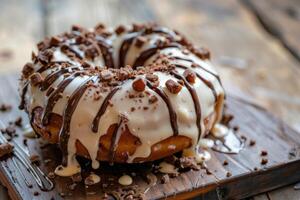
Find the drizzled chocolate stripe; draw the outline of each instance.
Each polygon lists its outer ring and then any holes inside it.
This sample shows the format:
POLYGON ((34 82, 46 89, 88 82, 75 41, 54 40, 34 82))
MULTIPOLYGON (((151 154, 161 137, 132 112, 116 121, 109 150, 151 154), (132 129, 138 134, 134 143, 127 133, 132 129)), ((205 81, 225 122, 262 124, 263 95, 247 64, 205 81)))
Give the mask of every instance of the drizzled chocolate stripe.
POLYGON ((102 116, 105 112, 109 104, 109 102, 114 95, 121 87, 116 87, 112 89, 108 95, 107 95, 102 104, 94 119, 93 118, 92 126, 92 130, 95 134, 96 133, 98 132, 98 128, 100 120, 102 116))
POLYGON ((213 85, 212 82, 211 82, 203 77, 194 70, 191 68, 189 68, 185 66, 177 64, 175 64, 176 67, 184 69, 191 69, 196 75, 206 86, 210 88, 214 96, 214 99, 216 102, 217 98, 217 94, 216 90, 213 85))
POLYGON ((27 81, 24 85, 21 92, 21 99, 19 107, 19 109, 23 110, 25 107, 25 96, 27 92, 29 83, 29 81, 27 81))
POLYGON ((57 87, 57 89, 53 91, 53 92, 49 98, 45 109, 42 118, 42 123, 43 125, 47 125, 49 121, 49 116, 57 102, 62 96, 61 94, 70 83, 78 76, 82 73, 82 71, 78 71, 71 75, 60 83, 57 87))
POLYGON ((120 119, 118 124, 116 124, 116 126, 112 135, 109 151, 109 162, 112 164, 114 162, 115 154, 117 149, 118 143, 122 133, 122 130, 118 130, 120 129, 122 124, 124 120, 124 117, 122 116, 120 116, 120 119))
POLYGON ((197 95, 196 91, 188 82, 183 76, 173 71, 173 72, 170 73, 176 78, 184 81, 184 83, 190 93, 194 103, 194 106, 196 114, 196 123, 198 130, 198 134, 197 143, 198 143, 201 136, 202 129, 201 126, 201 108, 198 95, 197 95))
POLYGON ((119 68, 123 67, 125 66, 125 62, 126 56, 131 45, 134 39, 140 35, 139 33, 136 33, 132 35, 129 35, 130 37, 125 38, 122 43, 120 47, 119 54, 119 68))
MULTIPOLYGON (((75 50, 71 45, 65 45, 66 48, 70 51, 75 54, 75 56, 79 58, 79 59, 83 59, 82 54, 81 56, 80 50, 79 52, 76 48, 75 50)), ((68 56, 67 53, 66 55, 68 56)))
POLYGON ((98 36, 96 37, 97 43, 99 46, 101 50, 101 54, 102 53, 105 64, 108 68, 114 68, 113 55, 113 50, 111 45, 109 45, 103 37, 98 36))
POLYGON ((148 59, 154 55, 158 50, 161 50, 167 48, 175 47, 179 48, 180 46, 180 45, 176 43, 173 43, 163 46, 160 47, 160 46, 153 47, 146 50, 141 53, 135 61, 133 65, 133 67, 134 69, 139 66, 143 66, 147 59, 148 59))
POLYGON ((143 36, 155 33, 159 33, 164 34, 171 37, 173 39, 175 38, 176 34, 173 32, 165 28, 161 27, 158 27, 153 29, 149 32, 148 32, 144 30, 141 32, 130 33, 132 34, 128 36, 130 37, 125 38, 122 43, 119 52, 119 68, 125 66, 125 61, 127 53, 135 38, 136 38, 141 35, 143 35, 143 36))
POLYGON ((68 61, 51 61, 50 63, 41 67, 36 71, 39 73, 41 73, 45 71, 50 68, 56 64, 63 64, 65 63, 69 65, 71 65, 73 64, 68 61))
MULTIPOLYGON (((222 84, 219 76, 216 74, 201 66, 202 65, 197 65, 200 66, 198 67, 210 74, 216 78, 221 86, 222 86, 222 84)), ((194 61, 190 59, 186 58, 183 58, 175 56, 173 57, 171 57, 177 60, 181 60, 189 62, 194 63, 194 61)))
POLYGON ((74 112, 81 98, 88 87, 87 83, 91 81, 91 80, 95 81, 99 77, 95 76, 92 76, 83 82, 76 90, 71 96, 68 101, 63 114, 63 123, 61 129, 60 128, 59 139, 60 147, 62 151, 63 157, 62 164, 63 166, 67 166, 67 162, 68 162, 67 158, 68 154, 68 142, 70 135, 70 123, 74 112))
POLYGON ((51 85, 62 75, 68 72, 73 69, 75 69, 78 67, 74 67, 70 68, 63 68, 47 76, 40 86, 40 90, 43 91, 47 90, 50 86, 51 85))
POLYGON ((163 99, 167 106, 169 111, 170 121, 173 132, 173 135, 176 136, 179 134, 178 130, 177 117, 176 113, 168 97, 163 90, 157 87, 155 87, 148 81, 147 80, 147 85, 149 88, 155 92, 163 99))

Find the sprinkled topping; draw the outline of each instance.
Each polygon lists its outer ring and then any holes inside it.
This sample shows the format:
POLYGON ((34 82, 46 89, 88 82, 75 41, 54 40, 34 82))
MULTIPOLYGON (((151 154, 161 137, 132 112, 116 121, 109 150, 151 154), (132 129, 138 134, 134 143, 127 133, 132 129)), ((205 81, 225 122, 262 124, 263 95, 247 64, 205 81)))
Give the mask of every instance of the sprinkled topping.
POLYGON ((100 76, 104 81, 108 81, 112 80, 113 76, 113 73, 111 71, 107 70, 104 70, 100 72, 100 76))
POLYGON ((168 79, 170 80, 166 81, 166 83, 165 83, 168 90, 173 94, 177 94, 181 91, 182 87, 182 85, 177 82, 173 81, 175 80, 168 79))
POLYGON ((26 78, 27 79, 34 71, 33 64, 31 63, 26 63, 23 68, 22 73, 25 79, 26 78))
POLYGON ((122 25, 118 26, 115 30, 115 32, 118 36, 119 35, 125 32, 126 31, 126 27, 122 25))
POLYGON ((145 90, 146 85, 144 79, 140 78, 137 78, 139 79, 134 80, 132 84, 133 89, 138 92, 141 92, 145 90))
POLYGON ((55 36, 54 36, 52 37, 51 37, 50 41, 50 45, 53 46, 58 46, 62 41, 59 37, 55 36))
POLYGON ((189 83, 194 84, 196 79, 196 75, 195 74, 191 69, 188 69, 184 71, 184 74, 183 74, 186 79, 189 83))
POLYGON ((34 73, 34 74, 30 76, 30 82, 33 86, 37 86, 43 82, 43 78, 40 73, 34 73))

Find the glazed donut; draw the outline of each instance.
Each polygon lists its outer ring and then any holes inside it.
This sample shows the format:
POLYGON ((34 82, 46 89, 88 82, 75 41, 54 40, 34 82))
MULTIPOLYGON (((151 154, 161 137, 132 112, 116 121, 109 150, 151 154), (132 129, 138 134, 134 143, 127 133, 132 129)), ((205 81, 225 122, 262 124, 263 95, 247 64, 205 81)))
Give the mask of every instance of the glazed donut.
POLYGON ((75 155, 83 156, 92 160, 93 169, 99 168, 99 161, 104 161, 124 163, 153 161, 184 150, 188 152, 198 152, 199 140, 208 133, 220 119, 223 107, 224 93, 220 79, 210 62, 210 54, 208 50, 194 47, 186 38, 177 32, 154 24, 133 25, 126 27, 121 25, 114 30, 107 28, 102 24, 98 24, 94 29, 90 30, 77 26, 73 26, 71 31, 44 40, 38 44, 38 54, 32 54, 32 62, 25 64, 20 81, 20 94, 21 98, 20 109, 24 109, 29 115, 31 124, 36 133, 40 135, 49 142, 59 144, 63 156, 62 165, 57 167, 56 174, 63 176, 69 176, 81 171, 75 155))

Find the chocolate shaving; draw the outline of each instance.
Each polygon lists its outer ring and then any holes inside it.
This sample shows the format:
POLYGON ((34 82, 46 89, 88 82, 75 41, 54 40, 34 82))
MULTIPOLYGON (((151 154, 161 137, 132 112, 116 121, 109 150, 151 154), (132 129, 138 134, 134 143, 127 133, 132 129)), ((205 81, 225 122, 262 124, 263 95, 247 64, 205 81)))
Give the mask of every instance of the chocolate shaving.
POLYGON ((10 111, 12 108, 12 106, 8 104, 1 104, 0 107, 0 111, 3 112, 10 111))
POLYGON ((25 79, 27 79, 34 71, 34 67, 32 63, 26 63, 23 68, 22 70, 22 74, 25 79))
POLYGON ((123 25, 118 26, 115 30, 115 32, 118 36, 119 35, 125 32, 126 31, 126 27, 123 25))
POLYGON ((2 143, 4 144, 0 144, 0 158, 1 158, 6 155, 11 154, 13 151, 13 147, 14 149, 13 145, 12 145, 9 143, 2 143))
POLYGON ((33 86, 37 86, 41 84, 43 81, 44 80, 40 73, 34 73, 34 74, 30 76, 30 82, 33 86))

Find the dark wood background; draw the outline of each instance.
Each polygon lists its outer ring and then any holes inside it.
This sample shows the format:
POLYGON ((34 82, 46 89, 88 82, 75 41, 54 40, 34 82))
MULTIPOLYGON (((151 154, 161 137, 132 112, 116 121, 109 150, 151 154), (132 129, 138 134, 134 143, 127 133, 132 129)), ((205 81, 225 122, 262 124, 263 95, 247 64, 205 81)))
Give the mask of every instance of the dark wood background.
MULTIPOLYGON (((0 73, 14 73, 21 69, 25 62, 29 60, 31 50, 35 48, 35 43, 48 35, 56 34, 69 29, 72 24, 79 24, 88 27, 92 27, 98 22, 103 22, 110 26, 114 26, 123 23, 154 21, 178 30, 186 35, 199 46, 208 47, 212 52, 212 59, 221 74, 226 90, 249 99, 266 108, 271 112, 278 116, 295 129, 300 131, 300 0, 226 0, 153 0, 144 1, 140 0, 40 0, 0 0, 0 73)), ((300 200, 300 190, 294 190, 293 185, 251 198, 257 200, 300 200)), ((7 199, 5 189, 1 188, 0 199, 7 199)), ((0 103, 4 103, 4 100, 0 99, 0 103)))

